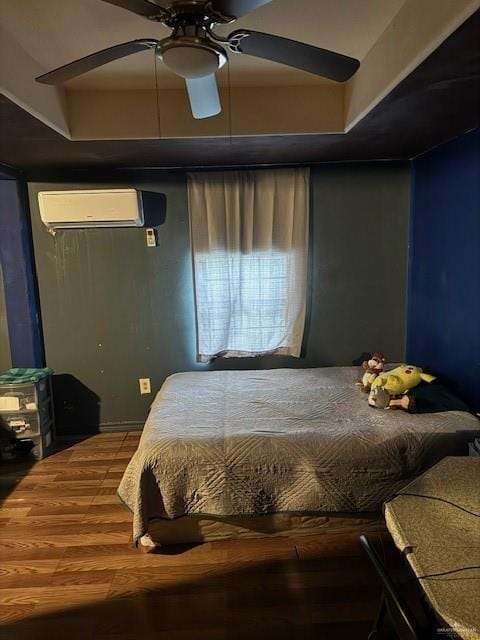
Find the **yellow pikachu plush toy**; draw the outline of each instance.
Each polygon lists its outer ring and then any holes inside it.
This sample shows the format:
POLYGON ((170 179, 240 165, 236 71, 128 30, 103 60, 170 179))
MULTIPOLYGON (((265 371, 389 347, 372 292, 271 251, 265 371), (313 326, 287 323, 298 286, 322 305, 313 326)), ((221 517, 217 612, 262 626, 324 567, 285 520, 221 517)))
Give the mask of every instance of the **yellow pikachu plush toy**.
POLYGON ((434 376, 424 373, 421 368, 411 365, 402 365, 388 372, 384 372, 377 376, 372 383, 368 401, 369 405, 378 408, 388 408, 392 397, 404 394, 417 385, 422 381, 429 383, 436 379, 434 376))

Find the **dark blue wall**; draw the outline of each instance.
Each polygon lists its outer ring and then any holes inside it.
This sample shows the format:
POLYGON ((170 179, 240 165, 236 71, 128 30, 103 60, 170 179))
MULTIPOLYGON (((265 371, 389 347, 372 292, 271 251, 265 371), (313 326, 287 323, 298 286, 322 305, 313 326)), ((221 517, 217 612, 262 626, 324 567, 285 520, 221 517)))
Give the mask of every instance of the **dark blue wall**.
POLYGON ((10 348, 8 330, 5 299, 4 296, 3 275, 0 260, 0 373, 11 367, 11 363, 10 348))
MULTIPOLYGON (((0 261, 3 283, 3 290, 6 310, 6 321, 8 325, 9 344, 12 367, 42 367, 44 363, 42 333, 40 323, 36 279, 33 261, 33 250, 31 240, 30 222, 26 194, 26 185, 20 180, 3 178, 0 170, 0 261)), ((2 308, 0 308, 0 325, 4 324, 2 318, 2 308)), ((6 363, 6 357, 2 356, 2 370, 6 363)), ((7 332, 3 330, 3 343, 7 332)), ((5 345, 1 351, 5 352, 5 345)))
POLYGON ((412 201, 410 227, 410 252, 406 359, 429 371, 447 378, 476 411, 480 411, 480 130, 476 130, 413 160, 412 201))

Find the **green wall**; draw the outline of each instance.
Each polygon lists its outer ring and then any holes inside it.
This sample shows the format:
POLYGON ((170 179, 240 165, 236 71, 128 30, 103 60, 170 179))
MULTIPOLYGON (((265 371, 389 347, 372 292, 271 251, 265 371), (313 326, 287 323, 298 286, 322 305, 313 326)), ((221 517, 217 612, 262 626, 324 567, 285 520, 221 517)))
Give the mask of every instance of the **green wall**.
MULTIPOLYGON (((154 395, 140 396, 138 388, 139 377, 150 377, 155 391, 169 374, 180 371, 209 369, 195 362, 195 329, 190 253, 189 248, 186 179, 185 173, 135 172, 127 183, 33 183, 29 185, 35 255, 47 362, 60 375, 57 379, 57 414, 60 432, 87 432, 95 429, 98 421, 103 427, 143 423, 154 395), (95 229, 60 231, 52 237, 39 220, 37 197, 38 190, 98 187, 131 186, 166 196, 166 217, 158 229, 159 247, 147 248, 144 229, 95 229)), ((305 342, 305 359, 275 357, 217 361, 210 368, 257 368, 284 366, 307 367, 329 365, 347 365, 363 351, 382 350, 390 361, 403 359, 409 193, 409 168, 406 164, 380 163, 349 165, 328 165, 312 170, 311 251, 310 299, 305 342)))
POLYGON ((8 331, 6 313, 3 283, 3 279, 1 265, 0 266, 0 373, 11 367, 11 362, 8 331))

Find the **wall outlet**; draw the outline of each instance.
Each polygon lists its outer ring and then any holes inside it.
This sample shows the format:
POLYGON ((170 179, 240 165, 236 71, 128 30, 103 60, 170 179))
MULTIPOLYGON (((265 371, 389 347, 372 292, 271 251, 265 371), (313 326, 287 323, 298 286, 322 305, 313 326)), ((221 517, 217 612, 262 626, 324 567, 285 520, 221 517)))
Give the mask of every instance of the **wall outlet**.
POLYGON ((150 378, 147 378, 143 379, 139 379, 139 382, 140 394, 150 394, 151 392, 151 385, 150 378))
POLYGON ((147 228, 146 231, 146 243, 148 247, 153 247, 157 246, 157 239, 156 232, 154 228, 147 228))

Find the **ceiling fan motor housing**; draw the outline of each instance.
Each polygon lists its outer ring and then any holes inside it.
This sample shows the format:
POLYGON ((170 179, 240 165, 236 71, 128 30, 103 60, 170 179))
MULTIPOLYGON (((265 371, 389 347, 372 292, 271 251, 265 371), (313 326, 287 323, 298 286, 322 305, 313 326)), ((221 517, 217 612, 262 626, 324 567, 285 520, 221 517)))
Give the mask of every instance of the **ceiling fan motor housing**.
POLYGON ((158 46, 157 53, 169 69, 183 78, 192 79, 203 77, 216 73, 227 61, 227 57, 224 49, 215 43, 208 39, 185 35, 186 36, 175 36, 161 41, 158 46))
POLYGON ((167 10, 170 16, 162 21, 173 30, 171 36, 161 41, 157 49, 157 53, 169 69, 181 77, 188 79, 194 79, 208 76, 213 74, 223 66, 227 60, 225 50, 213 41, 209 34, 209 29, 216 19, 210 8, 210 3, 203 0, 182 0, 178 1, 170 0, 167 10))

